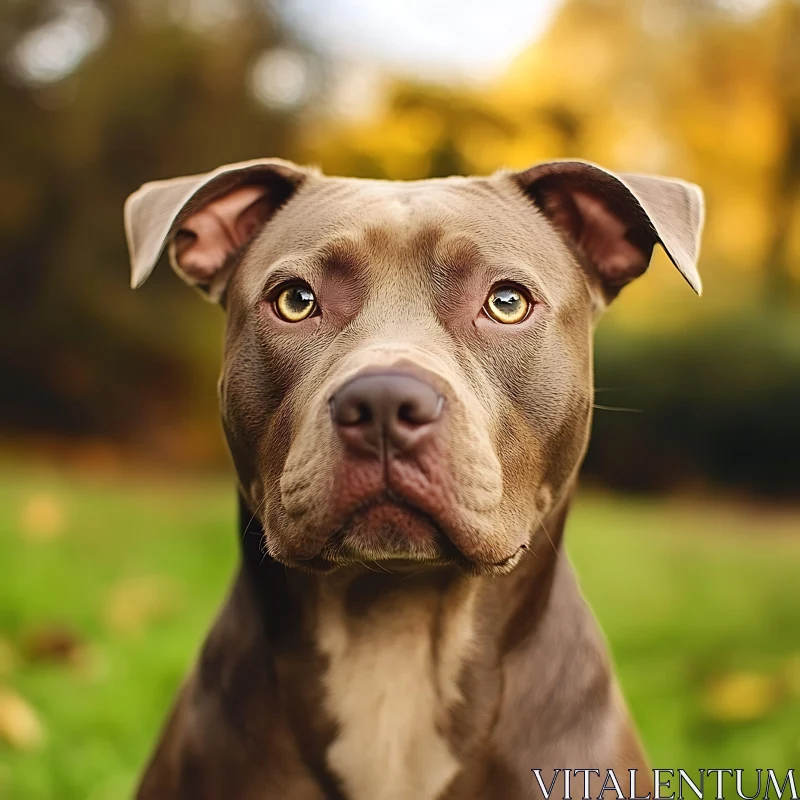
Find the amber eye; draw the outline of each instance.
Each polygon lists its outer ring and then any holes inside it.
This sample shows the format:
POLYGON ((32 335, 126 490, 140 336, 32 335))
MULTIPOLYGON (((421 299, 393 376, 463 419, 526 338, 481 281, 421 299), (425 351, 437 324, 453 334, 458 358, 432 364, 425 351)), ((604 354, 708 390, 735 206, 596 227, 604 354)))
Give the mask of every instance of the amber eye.
POLYGON ((505 324, 512 324, 520 322, 526 318, 531 307, 531 303, 521 291, 512 285, 501 285, 492 290, 487 299, 484 306, 485 311, 492 319, 505 324))
POLYGON ((299 322, 311 316, 317 310, 317 304, 315 296, 311 288, 304 284, 293 284, 282 288, 274 301, 275 312, 284 320, 290 322, 299 322))

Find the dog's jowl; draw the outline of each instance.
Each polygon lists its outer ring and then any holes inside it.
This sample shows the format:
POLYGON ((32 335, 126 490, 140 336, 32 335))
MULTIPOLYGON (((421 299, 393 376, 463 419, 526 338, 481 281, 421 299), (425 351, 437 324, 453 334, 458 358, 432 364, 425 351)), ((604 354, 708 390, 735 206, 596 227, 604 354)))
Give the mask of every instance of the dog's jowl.
POLYGON ((561 542, 566 514, 588 438, 593 398, 592 331, 600 315, 624 285, 646 271, 655 244, 660 244, 691 287, 700 292, 696 261, 704 213, 699 188, 678 180, 610 172, 579 161, 553 162, 490 177, 398 182, 332 178, 278 159, 223 166, 208 174, 148 183, 128 199, 124 213, 135 287, 144 282, 165 249, 177 274, 226 310, 226 338, 219 390, 223 426, 239 477, 242 559, 232 590, 177 701, 138 791, 141 800, 285 800, 519 800, 543 796, 533 768, 548 787, 556 769, 641 771, 637 791, 646 795, 647 764, 609 665, 605 644, 577 586, 561 542))

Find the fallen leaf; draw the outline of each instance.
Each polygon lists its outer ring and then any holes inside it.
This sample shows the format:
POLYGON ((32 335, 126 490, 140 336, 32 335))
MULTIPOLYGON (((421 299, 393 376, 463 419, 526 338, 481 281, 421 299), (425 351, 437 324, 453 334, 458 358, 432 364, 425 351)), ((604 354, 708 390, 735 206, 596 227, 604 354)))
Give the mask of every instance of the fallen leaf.
POLYGON ((19 526, 22 534, 27 540, 44 542, 53 540, 62 535, 65 529, 66 517, 62 502, 52 494, 40 493, 30 496, 22 506, 19 517, 19 526))
POLYGON ((176 584, 168 578, 156 575, 127 578, 116 584, 110 592, 107 605, 106 616, 108 624, 113 630, 128 634, 140 634, 150 623, 170 618, 175 615, 180 605, 180 593, 176 584))
POLYGON ((35 628, 24 636, 23 651, 26 658, 33 662, 45 662, 78 665, 85 659, 87 647, 85 639, 75 630, 62 623, 56 623, 35 628))
POLYGON ((0 739, 16 749, 25 750, 31 750, 40 747, 44 741, 44 730, 35 712, 28 702, 18 694, 7 688, 0 687, 0 739))
POLYGON ((718 677, 707 688, 705 696, 705 707, 711 717, 723 722, 737 722, 750 721, 762 718, 775 706, 780 693, 776 681, 768 676, 753 672, 737 672, 718 677))

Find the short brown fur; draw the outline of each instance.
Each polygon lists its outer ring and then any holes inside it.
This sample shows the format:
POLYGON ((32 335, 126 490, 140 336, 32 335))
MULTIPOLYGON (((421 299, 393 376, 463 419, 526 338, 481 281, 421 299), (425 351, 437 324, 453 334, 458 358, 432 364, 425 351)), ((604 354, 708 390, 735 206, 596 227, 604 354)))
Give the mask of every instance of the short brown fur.
POLYGON ((222 798, 316 800, 520 800, 542 796, 530 770, 538 768, 547 784, 555 769, 614 769, 619 777, 638 768, 640 794, 647 791, 647 764, 616 683, 602 636, 581 595, 562 543, 567 510, 588 439, 593 399, 592 332, 599 315, 624 284, 646 270, 654 244, 661 243, 691 286, 701 289, 695 265, 703 216, 701 193, 688 183, 645 176, 618 176, 584 162, 550 162, 520 173, 404 183, 330 178, 279 160, 263 160, 142 187, 125 205, 134 286, 144 281, 165 247, 178 274, 227 309, 225 353, 219 387, 223 425, 238 474, 243 524, 243 558, 234 585, 175 707, 136 796, 142 800, 222 798), (378 459, 351 451, 331 418, 331 398, 357 377, 387 372, 409 375, 440 395, 444 410, 429 438, 411 454, 384 452, 378 459), (519 286, 533 309, 518 325, 500 325, 485 314, 485 299, 495 285, 519 286), (276 316, 273 297, 288 280, 313 288, 320 313, 293 325, 276 316))

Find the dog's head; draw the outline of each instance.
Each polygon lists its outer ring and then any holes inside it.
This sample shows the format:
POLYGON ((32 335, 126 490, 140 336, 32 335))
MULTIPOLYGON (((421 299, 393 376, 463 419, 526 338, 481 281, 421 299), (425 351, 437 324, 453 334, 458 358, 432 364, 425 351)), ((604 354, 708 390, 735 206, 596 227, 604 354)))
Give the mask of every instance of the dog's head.
POLYGON ((591 336, 596 318, 624 285, 647 270, 654 245, 659 242, 690 285, 700 293, 696 262, 703 219, 702 193, 695 185, 658 177, 614 174, 582 161, 553 162, 490 177, 398 182, 330 178, 281 160, 263 160, 228 166, 207 174, 146 184, 128 199, 124 213, 135 287, 142 284, 166 248, 177 273, 227 310, 226 348, 219 389, 223 423, 245 499, 264 525, 267 553, 288 565, 327 570, 341 563, 388 559, 457 564, 472 572, 504 571, 513 566, 574 478, 587 444, 593 397, 591 336))

